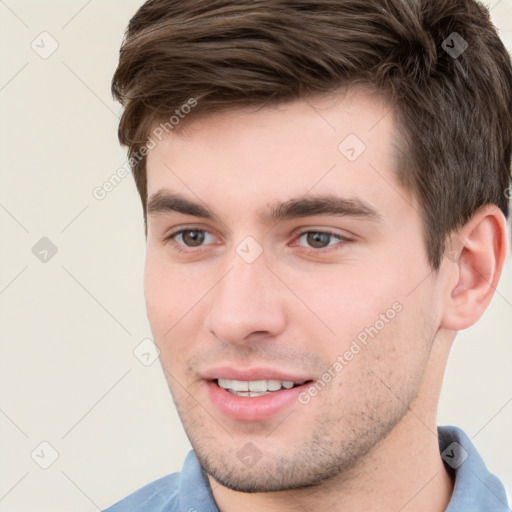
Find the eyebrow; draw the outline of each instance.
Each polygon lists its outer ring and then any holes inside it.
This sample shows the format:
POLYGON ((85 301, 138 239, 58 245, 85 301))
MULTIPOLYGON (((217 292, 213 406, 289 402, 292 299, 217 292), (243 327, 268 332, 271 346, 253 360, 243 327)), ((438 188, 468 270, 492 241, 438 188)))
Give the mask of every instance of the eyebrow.
MULTIPOLYGON (((258 212, 258 219, 262 224, 269 225, 285 220, 320 215, 344 216, 364 218, 379 222, 383 220, 381 214, 365 201, 357 198, 342 198, 337 195, 324 195, 304 196, 283 202, 268 203, 264 211, 258 212)), ((147 207, 148 216, 166 212, 174 212, 210 220, 218 217, 207 207, 190 200, 183 196, 164 190, 160 190, 148 198, 147 207)))

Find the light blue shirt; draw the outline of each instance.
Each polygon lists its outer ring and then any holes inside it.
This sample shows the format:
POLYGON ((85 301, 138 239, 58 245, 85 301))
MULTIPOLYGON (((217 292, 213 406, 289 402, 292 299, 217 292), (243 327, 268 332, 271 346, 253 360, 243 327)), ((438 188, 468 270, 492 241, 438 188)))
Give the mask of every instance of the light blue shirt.
MULTIPOLYGON (((454 490, 446 512, 509 512, 504 487, 498 478, 489 472, 473 444, 464 432, 455 426, 438 427, 438 432, 440 452, 447 468, 453 472, 455 480, 454 490)), ((214 500, 208 480, 193 451, 189 451, 181 472, 168 475, 145 486, 109 508, 105 512, 219 512, 214 500)))

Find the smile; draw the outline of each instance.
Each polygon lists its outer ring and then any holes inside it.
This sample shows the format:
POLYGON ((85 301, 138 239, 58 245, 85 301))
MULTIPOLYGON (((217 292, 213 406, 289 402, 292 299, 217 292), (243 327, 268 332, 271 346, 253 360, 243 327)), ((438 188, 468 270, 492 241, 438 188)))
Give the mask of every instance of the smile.
POLYGON ((290 381, 285 381, 274 379, 248 381, 224 379, 220 378, 214 380, 219 387, 235 395, 243 397, 257 397, 266 395, 285 389, 291 389, 297 386, 303 385, 305 381, 296 382, 290 381))

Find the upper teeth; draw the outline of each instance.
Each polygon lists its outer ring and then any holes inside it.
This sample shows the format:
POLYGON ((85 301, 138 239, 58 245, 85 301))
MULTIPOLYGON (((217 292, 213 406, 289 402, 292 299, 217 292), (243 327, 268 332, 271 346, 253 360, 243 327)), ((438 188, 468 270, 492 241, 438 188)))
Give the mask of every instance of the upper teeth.
POLYGON ((218 378, 218 385, 224 389, 243 392, 244 391, 264 392, 269 391, 276 391, 281 389, 282 387, 286 389, 291 389, 295 384, 299 385, 304 382, 283 381, 271 379, 267 380, 247 381, 231 380, 218 378))

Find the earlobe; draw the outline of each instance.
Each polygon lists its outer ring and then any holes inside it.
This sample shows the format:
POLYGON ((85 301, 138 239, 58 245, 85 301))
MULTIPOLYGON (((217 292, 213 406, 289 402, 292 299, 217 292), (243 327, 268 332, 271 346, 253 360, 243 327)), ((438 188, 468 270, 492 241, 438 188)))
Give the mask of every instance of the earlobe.
POLYGON ((450 330, 457 331, 468 328, 479 320, 485 311, 491 300, 501 275, 507 252, 507 232, 506 219, 498 207, 494 205, 486 205, 478 210, 468 223, 454 233, 448 242, 443 263, 449 278, 443 297, 445 306, 442 318, 441 326, 450 330))

